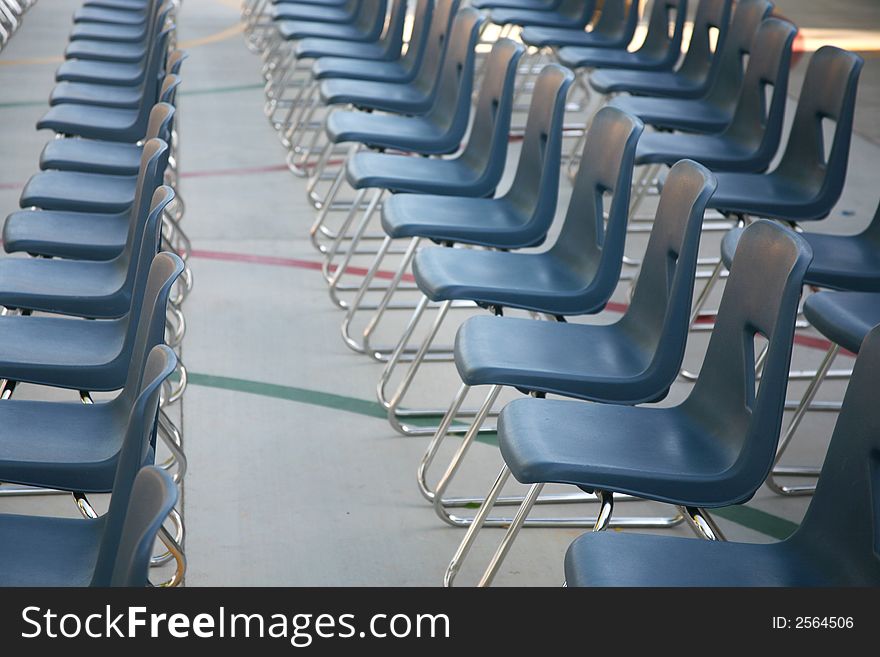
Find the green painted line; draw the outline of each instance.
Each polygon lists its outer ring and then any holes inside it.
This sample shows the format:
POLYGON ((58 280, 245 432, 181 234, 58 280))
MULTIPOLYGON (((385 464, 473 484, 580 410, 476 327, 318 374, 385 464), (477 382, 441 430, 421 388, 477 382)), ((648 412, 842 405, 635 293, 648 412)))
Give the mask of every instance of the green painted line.
POLYGON ((753 507, 739 505, 710 510, 713 514, 778 540, 783 540, 787 538, 798 528, 798 524, 753 507))
MULTIPOLYGON (((231 86, 189 90, 182 90, 179 92, 181 96, 189 96, 208 95, 239 92, 262 89, 265 85, 257 83, 255 84, 248 84, 231 86)), ((44 106, 48 108, 48 100, 34 101, 18 101, 4 102, 0 103, 0 109, 4 109, 28 107, 44 106)))
MULTIPOLYGON (((218 376, 189 372, 189 382, 194 385, 238 392, 279 399, 348 412, 368 417, 385 419, 388 415, 380 403, 309 389, 230 377, 218 376)), ((713 514, 747 528, 778 540, 783 540, 791 535, 798 527, 796 523, 753 507, 741 505, 710 510, 713 514)), ((497 435, 493 433, 480 434, 478 441, 497 446, 497 435)), ((436 423, 438 419, 425 417, 407 420, 413 424, 421 424, 436 423)))

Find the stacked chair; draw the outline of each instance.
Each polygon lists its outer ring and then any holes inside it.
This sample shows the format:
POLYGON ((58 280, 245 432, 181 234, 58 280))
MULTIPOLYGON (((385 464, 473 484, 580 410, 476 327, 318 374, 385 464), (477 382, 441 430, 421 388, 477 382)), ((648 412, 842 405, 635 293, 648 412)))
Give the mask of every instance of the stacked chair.
POLYGON ((443 522, 466 532, 444 575, 451 586, 484 526, 507 530, 478 583, 490 585, 523 527, 591 527, 568 551, 564 572, 569 585, 878 585, 880 575, 871 518, 880 506, 864 461, 876 460, 878 414, 868 407, 873 366, 880 355, 880 210, 864 233, 835 237, 804 230, 801 222, 827 220, 844 188, 861 58, 833 47, 818 49, 809 63, 787 144, 781 147, 795 26, 774 16, 770 0, 604 0, 473 0, 468 8, 453 0, 351 3, 334 0, 249 0, 242 11, 249 47, 263 56, 267 115, 288 151, 290 171, 303 178, 316 216, 309 229, 333 303, 345 311, 341 337, 350 350, 384 364, 376 391, 396 432, 432 436, 416 472, 419 490, 443 522), (746 503, 764 483, 779 494, 816 494, 802 526, 789 540, 770 547, 726 543, 711 510, 746 503), (784 466, 779 461, 808 411, 842 409, 818 486, 786 486, 779 478, 817 476, 820 468, 784 466), (478 434, 495 430, 503 467, 486 494, 452 497, 448 490, 478 434), (421 370, 452 360, 462 383, 447 408, 415 408, 403 402, 421 370), (859 355, 843 405, 816 403, 815 394, 829 370, 841 348, 859 355), (791 372, 795 332, 812 326, 831 342, 827 355, 816 372, 791 372), (647 500, 673 506, 671 513, 655 517, 615 517, 614 502, 647 500), (685 349, 696 330, 712 331, 699 375, 682 370, 685 349), (701 540, 603 532, 607 527, 653 528, 687 524, 701 540), (375 333, 388 312, 412 312, 398 340, 379 346, 375 333), (489 311, 460 323, 452 346, 434 345, 442 325, 461 307, 489 311), (598 324, 568 321, 579 316, 606 315, 621 282, 630 283, 624 315, 598 324), (585 517, 528 517, 536 505, 570 503, 594 510, 585 517), (452 459, 436 479, 432 468, 449 434, 463 434, 452 459), (699 258, 701 238, 712 232, 725 232, 716 258, 699 258), (562 167, 569 171, 573 188, 566 212, 558 213, 562 167), (801 401, 786 400, 788 382, 811 379, 801 401), (661 405, 675 382, 690 388, 682 402, 661 405), (407 11, 413 16, 409 46, 403 49, 398 27, 407 11), (501 495, 510 476, 529 487, 523 496, 501 495), (489 47, 477 40, 486 23, 503 28, 489 47), (475 386, 487 389, 483 404, 467 410, 466 397, 475 386), (361 282, 351 284, 354 261, 372 256, 361 282), (495 410, 504 388, 525 396, 495 410), (647 25, 644 42, 633 48, 640 11, 647 25), (717 310, 707 309, 712 290, 725 282, 717 310), (648 236, 638 255, 625 251, 640 233, 648 236), (527 116, 521 133, 510 127, 514 111, 527 116), (575 487, 570 493, 544 495, 545 485, 575 487), (636 214, 650 196, 658 200, 654 213, 636 214), (682 54, 689 4, 694 28, 682 54), (565 119, 570 109, 578 108, 578 132, 565 119), (494 508, 513 505, 516 514, 496 517, 494 508), (835 122, 826 143, 821 128, 825 119, 835 122), (429 308, 437 313, 417 339, 429 308), (567 155, 562 142, 577 136, 567 155), (382 267, 398 257, 390 275, 382 267), (853 557, 840 569, 839 554, 853 557))
POLYGON ((20 26, 27 11, 35 4, 36 0, 0 0, 0 52, 4 48, 9 41, 20 26))
POLYGON ((1 411, 11 428, 0 445, 0 495, 71 493, 83 519, 0 515, 6 538, 0 551, 6 563, 0 583, 13 586, 148 586, 148 568, 174 562, 174 572, 163 586, 181 585, 185 574, 183 517, 176 506, 187 465, 180 431, 171 414, 186 388, 186 370, 178 355, 186 327, 181 307, 193 281, 184 260, 191 249, 179 222, 184 218, 178 188, 176 97, 184 53, 173 49, 175 5, 157 0, 140 0, 123 4, 89 0, 76 12, 64 63, 59 67, 49 109, 36 126, 56 133, 39 157, 40 171, 27 182, 20 198, 21 209, 7 216, 3 231, 4 250, 31 256, 0 259, 0 320, 10 337, 0 363, 1 411), (27 401, 13 396, 20 383, 70 390, 76 401, 27 401), (100 516, 87 498, 90 493, 112 493, 108 511, 100 516), (154 555, 157 537, 164 547, 154 555))

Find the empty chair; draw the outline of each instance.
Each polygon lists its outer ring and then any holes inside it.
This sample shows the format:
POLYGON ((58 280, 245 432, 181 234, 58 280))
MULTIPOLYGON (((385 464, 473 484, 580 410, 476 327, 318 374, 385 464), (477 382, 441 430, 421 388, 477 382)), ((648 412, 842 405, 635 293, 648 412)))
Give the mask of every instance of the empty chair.
POLYGON ((718 53, 718 70, 711 88, 702 99, 686 99, 621 95, 611 99, 608 104, 640 117, 647 125, 669 130, 684 130, 690 132, 717 133, 725 129, 732 120, 745 78, 744 60, 753 56, 763 58, 766 54, 761 50, 752 50, 756 34, 763 20, 769 16, 773 9, 773 3, 768 0, 741 0, 737 3, 723 47, 718 53))
POLYGON ((601 503, 596 529, 601 531, 611 519, 615 491, 679 506, 700 536, 721 539, 720 531, 704 509, 741 504, 749 500, 765 480, 772 464, 783 414, 794 329, 803 278, 811 258, 809 246, 794 233, 770 222, 760 221, 749 227, 741 241, 698 379, 689 396, 677 406, 665 408, 581 403, 567 400, 519 399, 506 406, 499 418, 498 437, 505 466, 446 572, 447 582, 456 573, 484 516, 488 514, 509 474, 532 487, 500 548, 480 583, 489 584, 541 488, 547 483, 569 484, 598 495, 601 503), (768 340, 759 387, 755 377, 756 336, 768 340))
POLYGON ((719 69, 720 53, 724 48, 730 21, 732 0, 699 0, 691 37, 686 54, 675 71, 599 70, 590 74, 590 86, 596 91, 605 95, 623 92, 639 95, 650 95, 680 98, 698 98, 706 94, 715 82, 719 69), (713 30, 718 40, 713 49, 712 38, 713 30))
POLYGON ((794 587, 817 586, 880 586, 880 559, 877 552, 878 530, 876 519, 880 503, 876 489, 877 455, 880 451, 880 415, 876 404, 877 373, 880 368, 880 329, 874 328, 863 344, 838 418, 815 494, 798 529, 785 541, 767 544, 699 541, 668 537, 603 532, 584 535, 571 544, 565 558, 565 578, 569 586, 715 586, 794 587))
POLYGON ((345 23, 336 23, 307 20, 287 20, 281 19, 276 21, 277 33, 281 39, 287 41, 307 38, 342 39, 349 41, 370 42, 376 41, 382 33, 384 25, 387 5, 386 0, 364 0, 358 3, 356 15, 352 21, 345 23))
POLYGON ((507 7, 492 8, 489 12, 490 21, 495 24, 504 26, 509 25, 560 28, 585 28, 592 18, 595 11, 596 4, 595 0, 561 0, 556 8, 550 10, 507 7))
POLYGON ((527 25, 520 34, 523 43, 533 48, 558 48, 566 46, 575 46, 625 49, 632 40, 639 20, 639 0, 604 0, 597 20, 589 31, 579 28, 543 27, 527 25))

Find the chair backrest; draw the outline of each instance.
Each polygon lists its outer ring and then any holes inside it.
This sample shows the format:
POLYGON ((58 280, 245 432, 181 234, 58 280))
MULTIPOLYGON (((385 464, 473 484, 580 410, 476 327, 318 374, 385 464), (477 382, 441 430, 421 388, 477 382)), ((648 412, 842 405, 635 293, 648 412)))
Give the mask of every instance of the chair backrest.
POLYGON ((497 40, 488 56, 484 78, 476 103, 469 139, 461 158, 472 170, 481 172, 481 180, 485 182, 486 195, 491 194, 503 174, 506 161, 517 68, 525 49, 522 45, 506 38, 497 40))
POLYGON ((357 10, 358 12, 354 22, 359 31, 365 34, 365 40, 372 41, 378 39, 384 30, 387 10, 387 0, 361 0, 358 4, 357 10))
POLYGON ((703 82, 706 90, 714 83, 720 59, 720 54, 723 50, 730 24, 732 0, 699 0, 693 24, 693 30, 688 48, 678 71, 681 76, 690 80, 703 82), (717 40, 713 50, 711 34, 715 30, 717 35, 717 40))
POLYGON ((596 0, 561 0, 556 10, 559 14, 567 17, 573 21, 572 27, 586 27, 590 22, 595 12, 596 6, 596 0))
POLYGON ((653 0, 648 22, 645 39, 638 52, 653 60, 664 63, 670 66, 677 62, 681 54, 681 47, 686 16, 688 0, 653 0))
POLYGON ((592 31, 605 36, 609 40, 606 45, 612 47, 624 47, 632 41, 639 19, 639 0, 604 0, 599 16, 592 31))
POLYGON ((554 216, 557 202, 561 156, 562 135, 567 94, 574 78, 570 70, 551 63, 543 68, 536 79, 514 178, 510 188, 502 197, 519 209, 524 216, 543 217, 549 223, 541 230, 543 234, 554 216))
POLYGON ((428 115, 429 120, 446 129, 448 135, 454 139, 464 137, 469 121, 475 66, 475 49, 480 37, 480 29, 486 19, 478 12, 470 7, 459 11, 454 21, 434 103, 428 115))
POLYGON ((755 155, 749 159, 749 171, 763 171, 769 166, 777 151, 781 142, 793 43, 798 29, 790 23, 772 17, 762 22, 754 39, 751 49, 754 54, 750 59, 731 123, 723 134, 755 155), (772 87, 769 106, 766 100, 768 87, 772 87))
POLYGON ((780 175, 796 181, 802 186, 816 190, 811 215, 802 219, 817 219, 827 215, 839 198, 845 181, 852 131, 858 80, 864 61, 859 55, 831 46, 823 46, 813 54, 807 69, 786 148, 776 172, 780 175), (830 150, 826 158, 823 122, 826 118, 835 121, 830 150))
POLYGON ((109 585, 116 587, 146 587, 149 583, 148 577, 149 565, 155 541, 161 526, 177 502, 179 494, 177 488, 169 474, 156 466, 145 466, 136 476, 126 513, 113 570, 109 585))
MULTIPOLYGON (((175 110, 174 105, 166 101, 160 101, 151 110, 146 134, 144 140, 145 145, 149 140, 157 138, 167 143, 169 143, 175 110)), ((173 97, 174 84, 176 76, 169 76, 168 81, 172 83, 171 92, 169 95, 173 97)))
MULTIPOLYGON (((708 203, 718 183, 708 169, 690 160, 681 160, 672 167, 662 189, 650 236, 629 308, 617 324, 629 337, 633 345, 651 359, 644 376, 650 377, 651 385, 645 385, 646 391, 666 391, 678 375, 686 345, 703 216, 708 203)), ((644 401, 657 401, 656 397, 644 401)))
POLYGON ((425 93, 435 93, 439 84, 452 26, 460 5, 460 0, 436 0, 427 37, 422 63, 415 80, 415 86, 425 93))
MULTIPOLYGON (((136 383, 140 377, 140 372, 131 369, 132 364, 142 363, 145 356, 155 345, 164 343, 165 336, 166 302, 172 286, 182 270, 182 260, 180 271, 172 275, 167 272, 169 266, 166 260, 171 259, 171 264, 178 265, 179 257, 162 251, 154 256, 139 258, 138 279, 143 275, 143 268, 147 270, 144 285, 138 280, 132 292, 132 301, 123 351, 129 365, 122 391, 118 397, 123 398, 133 390, 137 389, 136 383)), ((163 187, 156 191, 156 208, 167 202, 169 188, 163 187)))
POLYGON ((176 104, 176 94, 182 80, 177 74, 167 74, 164 78, 160 89, 159 100, 160 103, 167 103, 173 106, 176 104))
POLYGON ((551 252, 580 273, 585 281, 590 281, 590 290, 607 290, 606 301, 611 295, 618 284, 626 237, 634 160, 638 141, 645 127, 640 119, 612 107, 603 107, 594 117, 589 130, 561 232, 551 252), (610 194, 610 205, 605 209, 604 198, 610 194))
POLYGON ((123 530, 136 476, 146 460, 157 417, 161 385, 174 371, 177 361, 174 351, 164 345, 158 345, 147 357, 139 392, 129 414, 125 437, 119 455, 110 504, 107 512, 101 519, 104 524, 101 542, 91 584, 95 586, 108 586, 115 570, 123 530))
POLYGON ((794 331, 804 276, 813 257, 809 244, 793 231, 762 219, 746 228, 738 244, 699 377, 682 408, 717 441, 718 451, 727 455, 729 462, 716 466, 727 470, 712 492, 714 498, 699 505, 729 504, 746 502, 765 481, 774 460, 784 409, 794 331), (756 375, 757 344, 766 339, 759 387, 756 375))
POLYGON ((877 402, 878 376, 880 369, 880 327, 875 327, 862 343, 835 427, 814 496, 799 528, 790 540, 796 543, 809 544, 811 553, 823 555, 831 567, 830 571, 840 583, 880 586, 880 407, 877 402))
POLYGON ((718 66, 717 75, 708 97, 709 101, 715 105, 733 111, 743 84, 745 72, 744 60, 754 52, 756 57, 765 57, 761 50, 752 51, 758 29, 762 22, 772 12, 774 5, 768 0, 738 0, 723 47, 718 52, 718 66))
POLYGON ((161 64, 164 60, 169 38, 174 28, 166 26, 158 35, 153 48, 155 53, 161 53, 161 60, 158 54, 150 55, 151 59, 145 77, 145 84, 151 80, 155 86, 152 90, 145 89, 141 97, 136 124, 141 126, 140 134, 145 134, 150 111, 157 100, 160 90, 160 82, 157 80, 164 68, 161 64))
MULTIPOLYGON (((413 17, 412 29, 406 52, 402 58, 404 68, 414 74, 422 66, 428 42, 428 37, 435 8, 435 0, 415 0, 415 7, 413 17)), ((399 0, 398 4, 402 6, 405 19, 406 7, 406 0, 399 0)), ((401 23, 401 33, 403 24, 401 23)))

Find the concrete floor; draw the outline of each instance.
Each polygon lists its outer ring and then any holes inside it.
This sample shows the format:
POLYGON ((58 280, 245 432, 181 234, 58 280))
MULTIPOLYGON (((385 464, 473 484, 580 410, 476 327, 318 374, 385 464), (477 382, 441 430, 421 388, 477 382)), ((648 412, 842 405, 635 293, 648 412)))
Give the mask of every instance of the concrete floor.
MULTIPOLYGON (((321 261, 306 237, 315 213, 304 198, 304 183, 284 168, 284 151, 264 117, 259 58, 246 51, 238 25, 238 6, 234 0, 184 0, 178 37, 191 56, 184 65, 180 109, 182 192, 188 206, 185 225, 193 241, 194 291, 184 307, 189 327, 182 355, 192 375, 181 413, 190 468, 184 489, 189 585, 437 585, 462 533, 440 523, 415 488, 415 467, 428 439, 400 437, 379 415, 373 391, 381 366, 349 351, 339 338, 340 311, 332 306, 315 264, 321 261)), ((3 146, 0 201, 9 212, 17 208, 21 184, 37 169, 38 154, 50 135, 32 129, 42 114, 77 0, 43 0, 32 10, 20 32, 0 57, 0 139, 3 146)), ((815 229, 851 233, 868 222, 877 203, 875 169, 880 161, 878 43, 866 54, 847 188, 836 210, 815 229)), ((564 550, 582 530, 531 529, 521 534, 496 583, 504 585, 560 585, 564 550)), ((730 539, 768 542, 785 534, 802 516, 807 499, 782 499, 763 488, 747 506, 719 513, 719 522, 730 539)), ((852 39, 854 30, 876 36, 880 20, 874 0, 838 2, 778 0, 779 12, 806 28, 828 30, 828 41, 852 39)), ((448 363, 427 365, 414 390, 412 404, 447 405, 458 384, 454 368, 448 363)), ((497 449, 489 443, 475 445, 456 490, 479 495, 487 490, 501 463, 497 449)), ((788 462, 810 464, 820 461, 834 420, 827 413, 810 415, 788 462)), ((0 498, 0 512, 74 513, 67 498, 0 498)), ((501 533, 487 530, 461 577, 464 583, 476 575, 501 533)), ((797 368, 815 366, 823 352, 800 344, 793 355, 797 368)), ((700 333, 690 342, 685 363, 697 370, 707 339, 700 333)), ((669 509, 643 502, 617 506, 616 514, 665 513, 669 509)), ((400 311, 384 325, 379 340, 389 341, 407 319, 400 311)), ((442 342, 449 343, 459 322, 474 311, 460 309, 448 320, 442 342)), ((718 235, 706 234, 702 246, 705 256, 717 254, 718 235)), ((822 398, 839 399, 843 386, 834 382, 822 390, 822 398)), ((593 512, 584 505, 553 510, 554 516, 593 512)), ((665 404, 681 400, 689 388, 677 383, 665 404)), ((791 91, 796 95, 807 57, 798 62, 791 91)), ((634 237, 626 248, 634 255, 644 248, 644 238, 634 237)), ((562 183, 560 213, 565 211, 570 185, 562 183)), ((584 321, 611 322, 618 316, 610 312, 584 321)), ((20 394, 41 397, 55 393, 25 388, 20 394)), ((792 383, 789 397, 798 398, 804 386, 792 383)), ((626 289, 622 284, 614 300, 625 301, 626 289)), ((687 537, 689 530, 679 527, 669 532, 687 537)))

